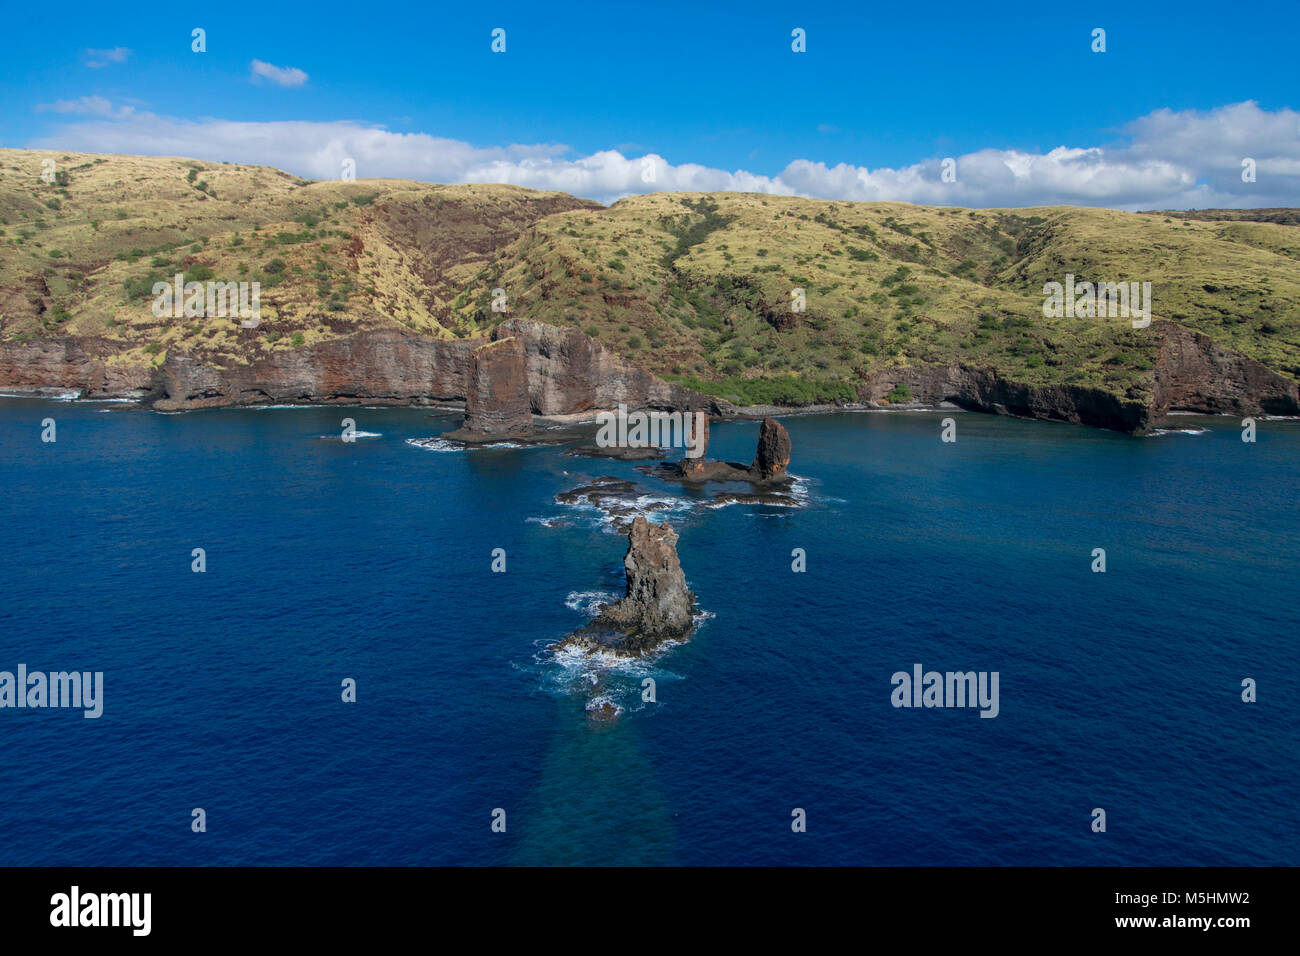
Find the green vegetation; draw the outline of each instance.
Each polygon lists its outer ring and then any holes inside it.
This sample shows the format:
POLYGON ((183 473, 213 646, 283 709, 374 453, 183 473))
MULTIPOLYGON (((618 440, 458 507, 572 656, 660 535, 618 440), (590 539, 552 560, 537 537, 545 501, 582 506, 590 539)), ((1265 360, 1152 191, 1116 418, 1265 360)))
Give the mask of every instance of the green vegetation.
POLYGON ((772 378, 731 378, 707 381, 687 376, 673 375, 669 373, 668 379, 693 390, 715 395, 740 405, 804 405, 855 401, 856 391, 848 383, 808 380, 789 375, 772 378))
MULTIPOLYGON (((0 295, 5 301, 3 338, 87 335, 122 353, 196 352, 217 363, 250 361, 249 349, 289 348, 370 328, 399 328, 438 338, 481 338, 507 317, 576 326, 654 373, 743 404, 790 404, 853 400, 868 379, 932 363, 989 368, 1028 385, 1090 385, 1128 398, 1150 393, 1159 337, 1120 318, 1044 319, 1042 285, 1073 273, 1079 281, 1151 281, 1155 319, 1178 323, 1292 378, 1300 379, 1300 213, 1294 210, 1206 210, 1169 215, 1062 207, 1014 210, 950 210, 891 203, 851 203, 746 194, 651 194, 629 197, 607 208, 562 194, 491 185, 438 186, 392 180, 307 182, 270 169, 148 157, 71 155, 63 182, 38 184, 41 151, 2 150, 0 156, 24 175, 0 178, 0 295), (278 331, 241 337, 238 323, 158 322, 147 309, 153 285, 181 271, 192 281, 260 281, 263 313, 278 331), (491 311, 494 288, 507 291, 508 312, 491 311), (793 289, 804 290, 803 310, 794 311, 793 289)), ((909 400, 900 386, 888 400, 909 400)))

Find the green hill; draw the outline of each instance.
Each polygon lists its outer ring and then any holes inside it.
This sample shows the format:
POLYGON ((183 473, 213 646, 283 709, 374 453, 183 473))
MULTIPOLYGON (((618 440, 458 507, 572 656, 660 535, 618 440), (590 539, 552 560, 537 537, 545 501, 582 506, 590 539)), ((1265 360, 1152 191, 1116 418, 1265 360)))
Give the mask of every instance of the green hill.
POLYGON ((1050 281, 1152 282, 1153 319, 1201 333, 1218 346, 1300 381, 1300 230, 1294 210, 1133 213, 1074 207, 988 210, 812 200, 752 194, 651 194, 602 205, 562 194, 495 185, 440 186, 393 180, 311 182, 268 168, 177 159, 0 149, 0 341, 73 338, 114 362, 160 364, 174 351, 217 366, 243 363, 365 329, 402 328, 430 338, 479 338, 507 317, 578 327, 638 365, 676 381, 744 403, 854 398, 880 376, 912 368, 953 365, 983 368, 1030 387, 1088 387, 1132 399, 1150 395, 1162 337, 1123 318, 1043 318, 1043 284, 1050 281), (153 283, 179 272, 188 279, 261 282, 262 322, 256 330, 240 329, 237 319, 156 319, 150 309, 153 283), (42 182, 42 160, 55 160, 56 181, 42 182), (497 287, 506 294, 507 312, 491 310, 497 287), (791 310, 794 289, 803 289, 806 311, 791 310))

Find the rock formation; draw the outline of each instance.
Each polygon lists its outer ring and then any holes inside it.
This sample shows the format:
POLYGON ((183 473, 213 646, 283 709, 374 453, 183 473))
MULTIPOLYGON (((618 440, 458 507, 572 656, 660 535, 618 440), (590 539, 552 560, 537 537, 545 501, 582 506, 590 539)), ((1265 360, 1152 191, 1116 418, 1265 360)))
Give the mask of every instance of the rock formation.
POLYGON ((533 410, 540 415, 557 415, 592 410, 613 410, 621 403, 631 409, 649 408, 668 409, 704 408, 718 415, 731 408, 727 403, 667 382, 640 368, 632 365, 579 329, 553 326, 521 319, 509 319, 493 330, 493 338, 515 337, 523 342, 527 354, 528 388, 533 410))
POLYGON ((750 468, 754 480, 766 482, 783 479, 791 457, 791 444, 788 433, 784 427, 773 418, 768 417, 763 419, 754 460, 750 468))
MULTIPOLYGON (((148 402, 161 411, 262 404, 293 403, 427 405, 470 399, 472 356, 485 340, 431 339, 405 331, 369 329, 289 350, 277 349, 242 362, 171 347, 160 364, 118 356, 121 342, 65 336, 27 341, 0 341, 0 388, 80 390, 85 398, 131 398, 148 402)), ((579 330, 511 319, 493 331, 492 342, 513 338, 521 341, 526 361, 514 370, 536 415, 563 415, 616 407, 674 409, 703 408, 716 415, 735 411, 728 403, 667 382, 627 362, 579 330)), ((238 331, 252 341, 265 329, 238 331)))
POLYGON ((692 614, 695 596, 687 587, 676 549, 678 535, 667 524, 653 524, 639 514, 632 523, 624 563, 626 574, 626 595, 619 600, 604 606, 594 620, 565 639, 559 646, 629 656, 639 656, 653 650, 665 641, 684 638, 693 628, 692 614))
POLYGON ((1162 337, 1154 373, 1153 416, 1156 421, 1163 420, 1170 410, 1191 410, 1246 416, 1260 413, 1293 415, 1300 411, 1300 396, 1295 382, 1261 364, 1212 341, 1208 336, 1169 322, 1154 322, 1153 326, 1162 337))
POLYGON ((1154 320, 1148 331, 1160 340, 1149 389, 1120 395, 1098 387, 1068 384, 1039 385, 1017 382, 994 369, 976 366, 935 364, 881 370, 870 375, 858 390, 861 401, 878 401, 898 384, 907 384, 917 401, 932 404, 947 400, 968 409, 1008 416, 1083 424, 1141 435, 1164 423, 1170 410, 1239 414, 1300 414, 1300 387, 1292 380, 1198 333, 1166 320, 1154 320))
MULTIPOLYGON (((760 485, 782 485, 788 481, 786 473, 791 457, 791 442, 787 431, 778 421, 769 417, 763 419, 753 462, 749 466, 737 462, 709 461, 703 453, 697 458, 684 457, 678 462, 655 467, 646 472, 662 478, 694 483, 744 481, 760 485)), ((706 418, 703 439, 707 451, 708 427, 706 418)))
POLYGON ((515 338, 501 338, 480 346, 471 353, 465 417, 462 427, 441 437, 470 442, 492 441, 530 436, 532 431, 532 414, 527 385, 526 356, 522 341, 515 338))
MULTIPOLYGON (((123 343, 83 335, 0 341, 0 389, 78 389, 84 398, 128 398, 151 402, 158 411, 281 403, 428 405, 469 399, 471 355, 483 340, 430 339, 403 330, 369 329, 293 349, 252 350, 246 362, 170 347, 161 364, 122 354, 123 343)), ((1240 415, 1300 413, 1300 387, 1291 379, 1201 334, 1168 321, 1154 320, 1149 331, 1161 340, 1148 387, 1124 395, 1089 385, 1024 383, 988 367, 940 363, 875 370, 857 388, 860 401, 878 401, 899 384, 907 384, 917 400, 931 404, 947 400, 971 409, 1021 417, 1071 422, 1141 434, 1162 423, 1171 409, 1240 415)), ((669 383, 625 361, 578 330, 510 319, 493 332, 497 338, 514 337, 523 340, 528 397, 534 414, 557 415, 616 408, 704 409, 715 416, 733 416, 737 410, 726 402, 669 383)), ((263 330, 238 331, 252 340, 263 330)))
POLYGON ((710 424, 708 414, 699 415, 688 412, 692 434, 687 437, 687 448, 680 463, 682 476, 688 480, 704 480, 710 424), (698 433, 694 432, 698 421, 698 433))

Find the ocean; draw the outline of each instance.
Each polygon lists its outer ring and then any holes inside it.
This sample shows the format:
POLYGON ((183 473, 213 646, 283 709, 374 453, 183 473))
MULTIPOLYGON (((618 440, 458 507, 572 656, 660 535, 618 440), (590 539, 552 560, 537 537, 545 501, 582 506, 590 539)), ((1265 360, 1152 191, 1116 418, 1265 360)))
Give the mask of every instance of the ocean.
MULTIPOLYGON (((788 416, 795 493, 781 504, 728 504, 642 474, 634 463, 570 457, 556 445, 452 451, 409 444, 457 427, 460 415, 423 409, 277 408, 158 414, 126 404, 1 400, 0 671, 103 671, 102 717, 86 720, 79 709, 0 708, 0 865, 519 865, 540 864, 1207 865, 1300 864, 1300 681, 1296 670, 1299 422, 1260 420, 1256 443, 1243 443, 1237 419, 1187 416, 1152 438, 945 410, 788 416), (648 661, 605 665, 548 650, 622 589, 625 542, 598 508, 557 503, 556 496, 606 474, 639 482, 638 502, 680 532, 679 556, 700 611, 694 636, 648 661), (892 674, 924 670, 998 673, 999 713, 988 720, 975 708, 895 708, 892 674), (612 722, 590 718, 595 699, 622 710, 612 722), (952 416, 958 440, 940 441, 941 419, 952 416), (340 441, 343 417, 368 437, 340 441), (56 420, 56 442, 41 441, 44 418, 56 420), (1256 682, 1257 702, 1242 701, 1244 679, 1256 682), (1094 809, 1106 811, 1106 831, 1093 832, 1094 809)), ((750 461, 759 424, 727 421, 713 426, 709 457, 750 461)))

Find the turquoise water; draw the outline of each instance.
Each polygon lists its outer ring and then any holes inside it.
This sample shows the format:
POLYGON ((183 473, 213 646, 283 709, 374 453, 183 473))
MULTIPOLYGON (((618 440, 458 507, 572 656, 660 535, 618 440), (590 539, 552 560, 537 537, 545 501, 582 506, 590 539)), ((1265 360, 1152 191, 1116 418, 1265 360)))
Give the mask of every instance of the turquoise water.
MULTIPOLYGON (((406 444, 454 428, 459 417, 408 409, 259 409, 159 415, 126 405, 1 401, 0 669, 104 671, 104 716, 89 721, 73 710, 0 709, 0 864, 501 864, 522 863, 833 864, 1300 864, 1295 587, 1300 530, 1295 478, 1300 422, 1263 421, 1252 445, 1230 419, 1176 418, 1181 431, 1140 440, 1097 430, 960 413, 852 413, 789 418, 798 506, 726 505, 645 476, 629 463, 572 458, 553 446, 440 452, 406 444), (680 534, 679 556, 703 614, 694 638, 650 662, 610 669, 553 657, 546 647, 586 621, 589 609, 621 590, 624 542, 595 509, 557 504, 554 497, 603 474, 637 479, 680 534), (1001 712, 992 720, 971 709, 894 709, 890 676, 918 662, 927 670, 998 671, 1001 712), (602 692, 624 710, 608 725, 587 719, 586 703, 602 692), (379 437, 337 441, 342 417, 379 437), (957 419, 957 442, 938 440, 943 416, 957 419), (42 418, 57 419, 57 443, 40 442, 42 418), (1241 702, 1245 677, 1258 681, 1258 703, 1241 702), (190 832, 194 807, 207 811, 207 833, 190 832), (341 680, 357 680, 357 702, 340 701, 341 680), (1095 807, 1107 810, 1107 832, 1090 832, 1095 807), (1093 548, 1106 549, 1107 573, 1092 573, 1093 548), (192 549, 206 549, 206 573, 191 572, 192 549), (806 550, 807 572, 791 572, 792 549, 806 550), (491 572, 493 548, 505 548, 507 572, 491 572), (807 833, 791 832, 793 809, 807 812, 807 833), (506 833, 491 831, 493 809, 506 810, 506 833), (644 678, 656 680, 656 702, 641 701, 644 678)), ((746 461, 752 456, 757 423, 715 425, 710 456, 746 461)))

